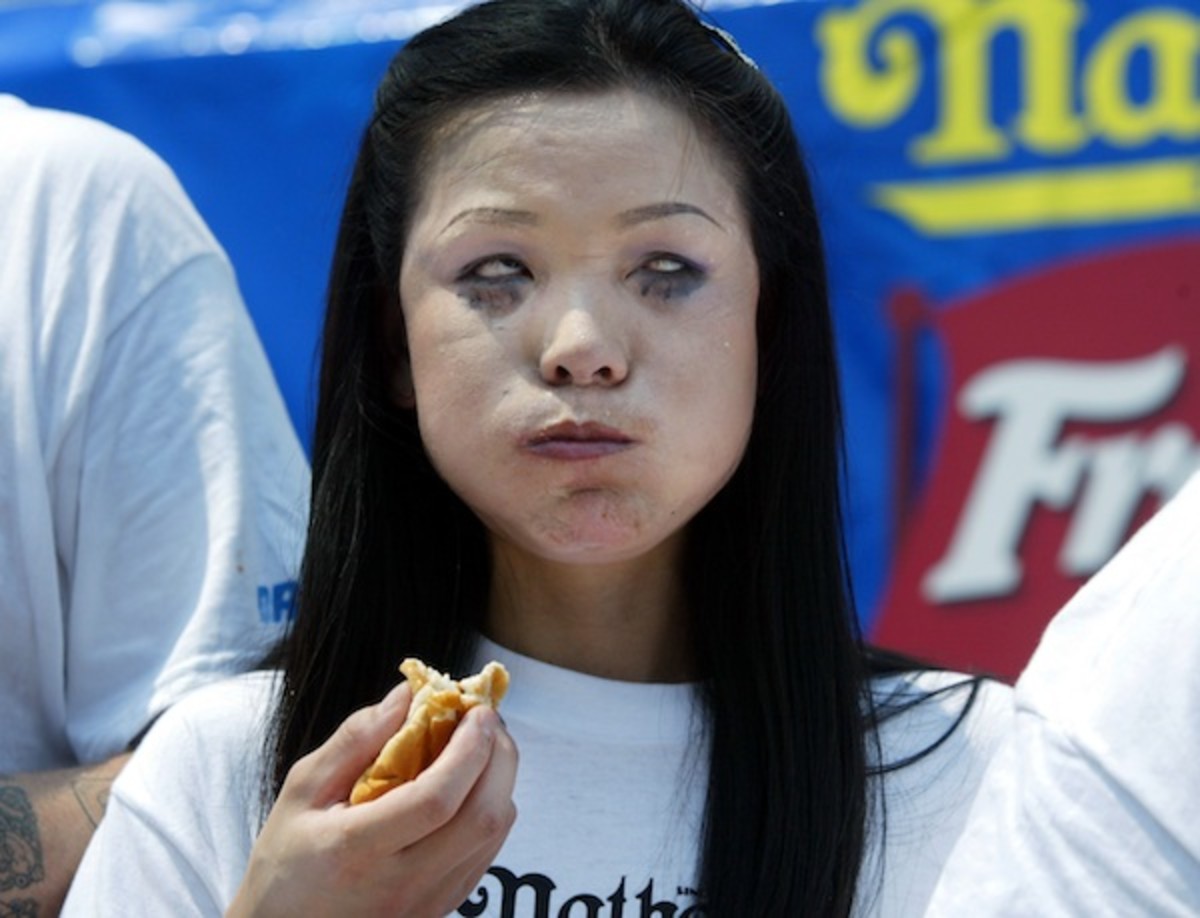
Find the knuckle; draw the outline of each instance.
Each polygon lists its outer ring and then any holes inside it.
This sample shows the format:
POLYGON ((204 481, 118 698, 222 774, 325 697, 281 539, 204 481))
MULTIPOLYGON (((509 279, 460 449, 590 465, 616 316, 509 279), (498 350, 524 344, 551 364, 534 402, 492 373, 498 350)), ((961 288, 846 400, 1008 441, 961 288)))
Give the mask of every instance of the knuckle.
POLYGON ((346 718, 335 732, 334 736, 339 744, 348 747, 356 747, 371 739, 370 732, 367 728, 367 712, 359 711, 346 718))
POLYGON ((478 836, 485 840, 493 840, 504 837, 512 827, 516 816, 515 806, 509 801, 497 805, 481 807, 475 817, 475 825, 478 836))
POLYGON ((457 813, 460 802, 448 788, 429 789, 417 804, 416 815, 423 827, 430 831, 440 827, 446 823, 457 813))
POLYGON ((310 753, 295 761, 286 774, 280 789, 279 798, 284 799, 306 796, 313 781, 313 774, 315 767, 313 759, 314 753, 310 753))

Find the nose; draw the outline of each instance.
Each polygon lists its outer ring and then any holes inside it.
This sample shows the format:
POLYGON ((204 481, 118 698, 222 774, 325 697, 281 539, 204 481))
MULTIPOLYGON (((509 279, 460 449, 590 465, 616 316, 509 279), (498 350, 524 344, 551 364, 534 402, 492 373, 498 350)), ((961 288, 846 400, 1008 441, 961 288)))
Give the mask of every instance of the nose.
POLYGON ((615 386, 624 381, 629 373, 629 362, 626 343, 617 326, 616 316, 606 315, 602 306, 573 305, 554 317, 547 325, 539 362, 541 377, 553 386, 615 386))

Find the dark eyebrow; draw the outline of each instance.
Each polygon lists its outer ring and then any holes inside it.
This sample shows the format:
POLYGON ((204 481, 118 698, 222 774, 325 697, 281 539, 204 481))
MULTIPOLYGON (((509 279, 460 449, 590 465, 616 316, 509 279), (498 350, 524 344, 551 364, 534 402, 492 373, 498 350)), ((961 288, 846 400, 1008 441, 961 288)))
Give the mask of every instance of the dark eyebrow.
POLYGON ((447 223, 441 232, 444 232, 457 223, 468 219, 490 224, 530 226, 538 224, 539 218, 535 213, 530 211, 495 207, 477 207, 464 210, 458 213, 447 223))
POLYGON ((644 222, 679 215, 695 215, 703 218, 719 228, 721 224, 701 208, 682 202, 669 201, 643 206, 622 212, 618 217, 618 224, 622 227, 629 227, 644 222))

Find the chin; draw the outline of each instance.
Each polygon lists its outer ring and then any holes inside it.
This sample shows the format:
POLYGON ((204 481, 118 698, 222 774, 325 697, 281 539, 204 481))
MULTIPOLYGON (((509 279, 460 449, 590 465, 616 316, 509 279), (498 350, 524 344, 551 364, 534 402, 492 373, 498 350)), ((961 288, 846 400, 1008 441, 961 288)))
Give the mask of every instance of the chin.
POLYGON ((642 529, 632 530, 625 527, 610 525, 606 527, 580 527, 573 531, 556 531, 526 547, 533 552, 551 562, 581 565, 603 565, 629 562, 667 550, 667 546, 674 544, 680 531, 651 534, 642 529))
POLYGON ((602 542, 585 542, 566 545, 555 545, 541 553, 547 560, 567 564, 600 566, 628 562, 648 554, 652 550, 642 546, 635 547, 620 543, 602 542))
POLYGON ((522 519, 504 521, 501 517, 484 518, 484 523, 499 539, 519 547, 522 552, 554 563, 596 565, 626 562, 661 551, 680 537, 685 524, 677 524, 687 514, 657 510, 646 500, 612 500, 610 494, 598 491, 587 495, 576 494, 569 502, 559 502, 528 514, 522 519))

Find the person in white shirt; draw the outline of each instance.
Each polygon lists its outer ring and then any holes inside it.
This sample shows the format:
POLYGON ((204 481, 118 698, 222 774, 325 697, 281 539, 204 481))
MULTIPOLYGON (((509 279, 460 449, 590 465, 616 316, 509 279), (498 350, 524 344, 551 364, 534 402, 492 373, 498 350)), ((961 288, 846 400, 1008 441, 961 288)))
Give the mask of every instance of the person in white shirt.
POLYGON ((162 718, 114 786, 111 804, 67 901, 67 914, 560 916, 921 914, 994 748, 1012 718, 1008 688, 888 659, 863 647, 848 596, 840 516, 838 385, 819 231, 805 169, 782 98, 734 44, 678 0, 502 0, 471 8, 409 40, 383 77, 348 192, 330 280, 314 445, 314 490, 297 617, 276 672, 256 674, 193 696, 162 718), (470 711, 440 757, 415 780, 360 806, 346 802, 354 781, 404 719, 410 700, 395 668, 408 655, 458 675, 495 656, 513 671, 502 720, 486 706, 470 711))
POLYGON ((1200 770, 1194 762, 1200 739, 1200 474, 1196 474, 1053 619, 1016 685, 1017 723, 987 774, 964 833, 947 864, 930 907, 932 915, 1147 916, 1190 916, 1200 913, 1200 770))
POLYGON ((161 712, 194 688, 254 666, 281 638, 291 613, 307 511, 309 468, 226 257, 167 166, 134 137, 88 117, 31 106, 13 96, 0 96, 0 553, 0 850, 0 913, 54 913, 129 748, 161 712))

